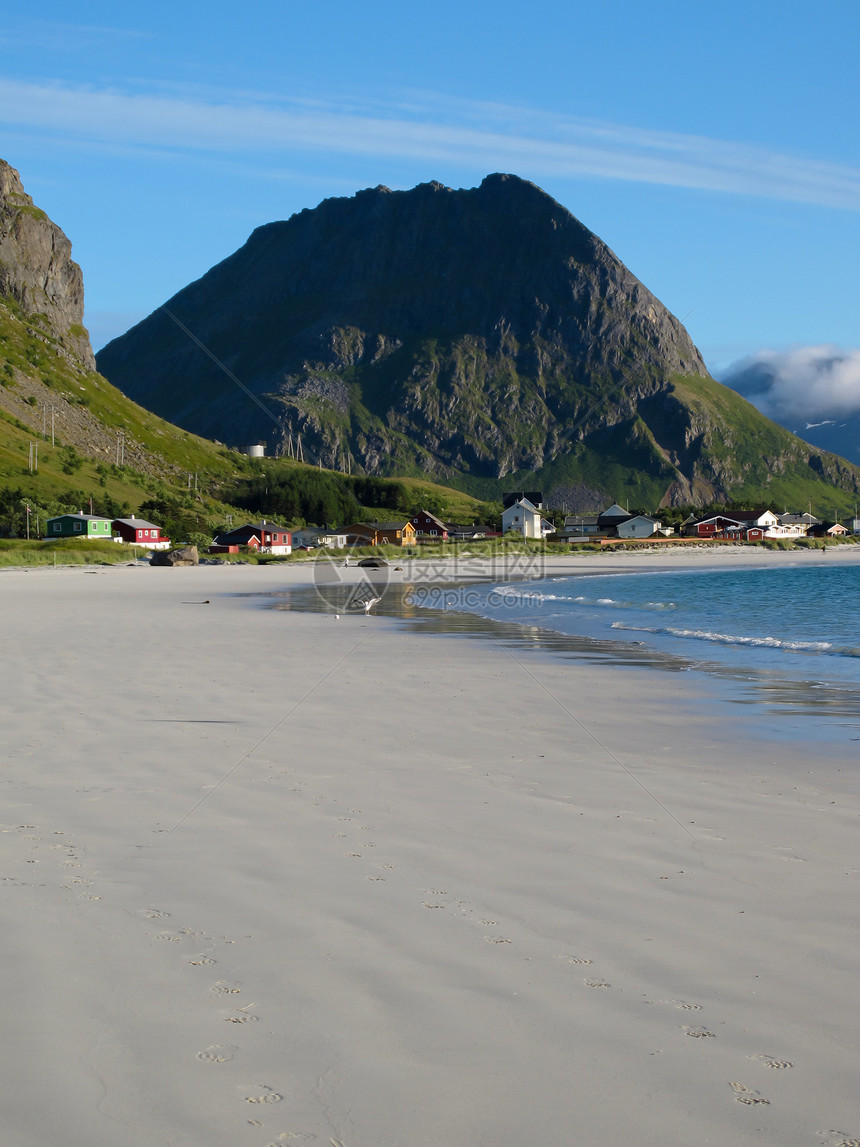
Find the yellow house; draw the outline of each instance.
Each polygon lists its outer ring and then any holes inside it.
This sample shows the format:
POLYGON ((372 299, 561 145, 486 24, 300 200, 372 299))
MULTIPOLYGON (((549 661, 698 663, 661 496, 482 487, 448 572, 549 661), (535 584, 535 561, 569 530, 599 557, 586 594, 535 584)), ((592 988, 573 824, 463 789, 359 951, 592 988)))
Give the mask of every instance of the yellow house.
POLYGON ((346 534, 350 543, 356 545, 373 545, 386 544, 403 546, 414 543, 416 538, 416 529, 408 519, 402 521, 357 523, 340 531, 346 534))

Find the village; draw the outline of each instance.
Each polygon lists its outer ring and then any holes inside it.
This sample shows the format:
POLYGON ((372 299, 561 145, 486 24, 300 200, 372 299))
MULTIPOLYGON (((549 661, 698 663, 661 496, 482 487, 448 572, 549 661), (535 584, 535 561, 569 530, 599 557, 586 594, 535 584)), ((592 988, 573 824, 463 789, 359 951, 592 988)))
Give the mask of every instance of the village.
MULTIPOLYGON (((541 492, 517 492, 504 495, 500 530, 449 524, 425 509, 399 520, 358 522, 336 529, 311 526, 291 529, 265 519, 236 526, 215 535, 207 551, 212 554, 238 554, 245 551, 276 556, 324 548, 329 550, 386 545, 404 546, 498 538, 516 534, 528 540, 569 543, 572 547, 589 543, 612 545, 629 541, 677 539, 681 540, 755 542, 809 538, 837 539, 860 534, 860 517, 850 517, 841 522, 827 522, 808 512, 787 512, 780 514, 772 510, 730 510, 699 517, 692 514, 680 525, 680 532, 650 514, 632 513, 614 502, 596 515, 566 515, 562 530, 545 514, 541 492)), ((172 543, 157 524, 134 516, 114 519, 80 511, 47 519, 45 540, 71 539, 109 540, 154 551, 170 550, 172 543)))

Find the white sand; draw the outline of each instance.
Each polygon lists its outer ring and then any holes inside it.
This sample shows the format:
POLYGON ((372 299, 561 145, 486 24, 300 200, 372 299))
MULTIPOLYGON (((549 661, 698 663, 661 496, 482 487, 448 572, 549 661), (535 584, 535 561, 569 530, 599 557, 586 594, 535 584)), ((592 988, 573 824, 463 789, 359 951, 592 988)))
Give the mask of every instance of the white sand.
MULTIPOLYGON (((303 568, 195 568, 0 573, 0 623, 4 641, 0 949, 5 990, 0 1068, 4 1146, 226 1147, 313 1143, 328 1147, 520 1147, 536 1145, 834 1145, 860 1137, 857 1068, 858 735, 848 724, 820 748, 792 739, 791 720, 720 702, 708 679, 513 654, 492 643, 405 633, 385 618, 270 612, 237 595, 306 580, 303 568)), ((750 560, 735 554, 654 558, 652 562, 750 560)), ((630 558, 578 559, 589 573, 630 558)))

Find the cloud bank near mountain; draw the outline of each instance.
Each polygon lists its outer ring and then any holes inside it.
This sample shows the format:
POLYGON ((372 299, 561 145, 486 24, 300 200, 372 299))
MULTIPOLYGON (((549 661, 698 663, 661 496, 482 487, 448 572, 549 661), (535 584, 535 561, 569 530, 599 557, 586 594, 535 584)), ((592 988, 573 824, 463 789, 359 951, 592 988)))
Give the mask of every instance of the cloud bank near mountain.
POLYGON ((722 381, 744 396, 764 414, 782 424, 820 421, 835 418, 842 418, 860 412, 860 348, 844 349, 832 344, 798 347, 783 351, 762 350, 731 365, 723 375, 722 381))

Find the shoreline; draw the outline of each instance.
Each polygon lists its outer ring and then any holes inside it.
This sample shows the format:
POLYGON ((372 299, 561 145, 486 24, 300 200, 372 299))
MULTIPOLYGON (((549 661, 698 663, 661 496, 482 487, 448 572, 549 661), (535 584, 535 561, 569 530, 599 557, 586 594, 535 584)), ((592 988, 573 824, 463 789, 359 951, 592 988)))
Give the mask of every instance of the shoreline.
POLYGON ((305 567, 204 567, 194 569, 82 568, 76 576, 9 574, 0 603, 8 649, 1 673, 7 706, 0 916, 9 991, 1 1064, 8 1091, 7 1135, 20 1147, 66 1138, 70 1125, 89 1147, 265 1147, 273 1142, 341 1143, 346 1147, 438 1147, 438 1143, 514 1146, 535 1140, 673 1147, 699 1142, 801 1146, 860 1135, 853 1079, 857 868, 852 862, 859 804, 855 745, 791 743, 752 705, 724 721, 707 682, 693 676, 512 654, 494 643, 429 639, 384 619, 248 608, 251 597, 301 582, 305 567))

